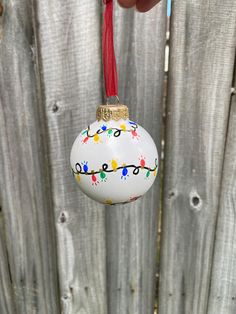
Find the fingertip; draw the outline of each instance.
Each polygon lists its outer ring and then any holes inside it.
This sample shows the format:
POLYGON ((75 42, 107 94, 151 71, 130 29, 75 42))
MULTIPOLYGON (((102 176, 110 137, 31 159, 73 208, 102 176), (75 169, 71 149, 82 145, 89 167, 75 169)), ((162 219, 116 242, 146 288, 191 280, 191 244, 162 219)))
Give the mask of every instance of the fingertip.
POLYGON ((148 0, 150 1, 137 0, 136 7, 136 8, 139 12, 144 13, 152 9, 155 5, 161 1, 162 0, 148 0))
POLYGON ((133 7, 136 3, 137 0, 118 0, 119 5, 123 7, 124 8, 129 8, 133 7))

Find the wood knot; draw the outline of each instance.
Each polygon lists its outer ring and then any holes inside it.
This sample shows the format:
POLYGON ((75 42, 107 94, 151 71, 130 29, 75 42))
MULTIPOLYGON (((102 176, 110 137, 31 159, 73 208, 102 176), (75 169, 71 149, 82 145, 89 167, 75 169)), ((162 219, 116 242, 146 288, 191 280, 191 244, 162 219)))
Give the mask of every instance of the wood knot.
POLYGON ((167 197, 169 198, 167 199, 172 199, 176 198, 178 193, 177 192, 174 188, 173 190, 168 191, 167 197))
POLYGON ((60 112, 63 107, 63 102, 60 100, 52 100, 49 104, 49 109, 53 114, 57 114, 60 113, 60 112))
POLYGON ((67 218, 67 213, 63 212, 62 212, 59 217, 59 222, 61 223, 65 223, 66 222, 68 217, 67 218))
POLYGON ((52 107, 52 112, 55 113, 59 110, 59 105, 58 107, 57 103, 54 103, 52 107))
POLYGON ((202 208, 202 200, 200 196, 199 196, 197 192, 193 191, 190 194, 189 199, 191 208, 195 211, 200 211, 202 208))

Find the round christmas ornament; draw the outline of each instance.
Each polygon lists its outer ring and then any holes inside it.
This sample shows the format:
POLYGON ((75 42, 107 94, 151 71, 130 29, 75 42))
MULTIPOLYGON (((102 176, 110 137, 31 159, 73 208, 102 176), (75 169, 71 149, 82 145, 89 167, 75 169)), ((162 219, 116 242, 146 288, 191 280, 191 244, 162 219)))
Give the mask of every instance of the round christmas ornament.
POLYGON ((151 137, 145 129, 129 119, 128 107, 121 105, 101 105, 97 111, 97 120, 80 133, 74 142, 71 153, 71 165, 73 173, 82 191, 96 201, 106 204, 113 204, 124 203, 136 200, 146 192, 152 185, 155 179, 158 168, 158 156, 155 144, 151 137))
MULTIPOLYGON (((117 104, 112 104, 100 105, 97 110, 96 121, 91 124, 78 135, 72 147, 70 159, 71 167, 73 174, 81 189, 86 195, 98 202, 111 205, 128 203, 137 199, 146 193, 152 185, 156 177, 158 169, 158 155, 155 143, 147 131, 129 118, 128 106, 117 104)), ((103 35, 103 55, 104 77, 106 93, 107 97, 116 96, 118 100, 117 75, 113 39, 113 30, 112 15, 113 5, 112 0, 104 0, 106 5, 104 16, 103 35)))

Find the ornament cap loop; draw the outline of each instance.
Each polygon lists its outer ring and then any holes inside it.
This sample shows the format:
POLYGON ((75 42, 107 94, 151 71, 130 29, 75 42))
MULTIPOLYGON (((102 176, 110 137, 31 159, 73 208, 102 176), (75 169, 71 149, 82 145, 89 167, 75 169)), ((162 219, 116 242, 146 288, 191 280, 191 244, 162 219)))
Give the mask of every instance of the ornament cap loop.
POLYGON ((113 105, 116 104, 120 104, 120 100, 118 96, 119 95, 117 95, 113 96, 107 97, 106 101, 106 105, 109 105, 109 100, 111 100, 111 104, 113 105), (114 97, 117 102, 116 103, 112 102, 113 100, 114 102, 114 97))
POLYGON ((105 105, 100 105, 97 110, 96 117, 98 121, 102 120, 106 121, 113 120, 117 121, 122 119, 125 120, 129 118, 129 111, 127 106, 122 104, 107 104, 105 105))

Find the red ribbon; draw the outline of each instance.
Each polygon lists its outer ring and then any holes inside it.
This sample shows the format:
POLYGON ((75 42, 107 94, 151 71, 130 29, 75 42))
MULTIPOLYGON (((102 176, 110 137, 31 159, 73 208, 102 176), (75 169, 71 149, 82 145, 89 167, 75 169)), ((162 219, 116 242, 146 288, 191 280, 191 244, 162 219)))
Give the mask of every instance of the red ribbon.
POLYGON ((118 79, 115 54, 114 48, 113 31, 113 0, 103 0, 103 2, 106 6, 104 13, 104 18, 102 34, 103 38, 102 40, 103 58, 103 65, 104 77, 106 96, 109 97, 114 96, 118 96, 118 79))

